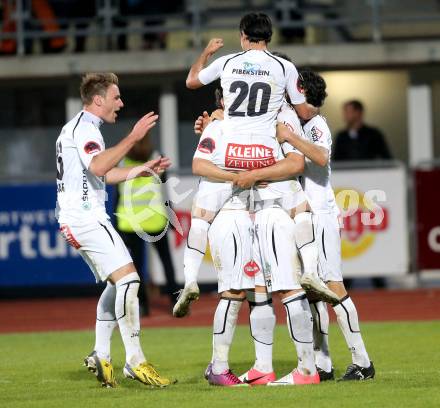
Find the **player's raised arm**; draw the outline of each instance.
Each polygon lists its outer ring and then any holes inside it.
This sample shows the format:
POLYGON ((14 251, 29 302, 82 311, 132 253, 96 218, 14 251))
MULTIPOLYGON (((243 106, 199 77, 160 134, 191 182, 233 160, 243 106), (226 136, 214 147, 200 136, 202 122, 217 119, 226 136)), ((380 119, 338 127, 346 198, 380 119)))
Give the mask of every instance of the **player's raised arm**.
POLYGON ((105 150, 93 157, 88 169, 91 173, 99 177, 106 175, 110 170, 114 168, 131 149, 135 143, 145 137, 149 130, 154 127, 159 116, 154 114, 154 112, 150 112, 142 117, 135 125, 129 135, 122 140, 115 146, 105 150))
POLYGON ((219 38, 211 39, 206 47, 192 66, 186 80, 186 84, 187 88, 192 89, 197 89, 213 81, 219 77, 220 73, 220 64, 211 64, 211 66, 205 69, 205 68, 210 57, 223 47, 223 40, 219 38), (202 80, 199 75, 203 69, 204 72, 202 80))

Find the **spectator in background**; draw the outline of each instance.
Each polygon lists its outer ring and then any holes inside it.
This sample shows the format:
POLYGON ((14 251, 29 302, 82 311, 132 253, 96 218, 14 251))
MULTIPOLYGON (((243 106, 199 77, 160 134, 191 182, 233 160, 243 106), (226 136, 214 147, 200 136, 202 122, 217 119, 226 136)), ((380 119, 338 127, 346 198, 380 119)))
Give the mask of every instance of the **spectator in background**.
POLYGON ((334 145, 334 150, 332 154, 332 160, 337 161, 369 160, 380 159, 392 159, 392 155, 385 139, 382 133, 379 129, 369 126, 364 123, 364 106, 359 100, 350 100, 343 105, 343 114, 346 125, 346 129, 337 134, 334 145))
MULTIPOLYGON (((379 129, 369 126, 364 123, 364 106, 359 100, 350 100, 343 105, 343 114, 346 125, 346 129, 338 133, 335 140, 332 156, 332 160, 337 161, 350 161, 369 160, 384 159, 382 160, 392 159, 391 153, 384 136, 379 129)), ((384 278, 379 277, 371 279, 375 288, 382 288, 386 287, 386 282, 384 278)), ((353 283, 351 279, 345 279, 346 287, 351 287, 353 283)))
MULTIPOLYGON (((149 305, 148 294, 146 289, 144 269, 145 259, 145 241, 137 235, 128 219, 130 215, 124 205, 124 199, 130 200, 132 206, 132 210, 134 214, 149 210, 145 218, 140 224, 143 231, 152 236, 161 235, 168 224, 167 212, 165 206, 166 200, 163 195, 162 184, 158 183, 154 177, 142 177, 119 184, 117 198, 116 213, 120 215, 116 220, 116 226, 125 244, 129 250, 136 268, 142 280, 138 293, 141 315, 149 315, 149 305), (130 183, 128 191, 129 197, 125 197, 124 190, 126 183, 130 183)), ((165 272, 166 282, 166 292, 170 299, 171 305, 175 304, 173 294, 178 289, 175 280, 175 274, 166 234, 162 238, 152 243, 157 251, 165 272)), ((148 134, 140 142, 136 143, 132 149, 123 160, 123 165, 128 167, 140 165, 161 154, 154 150, 148 134)), ((164 172, 161 177, 162 181, 167 180, 164 172)))

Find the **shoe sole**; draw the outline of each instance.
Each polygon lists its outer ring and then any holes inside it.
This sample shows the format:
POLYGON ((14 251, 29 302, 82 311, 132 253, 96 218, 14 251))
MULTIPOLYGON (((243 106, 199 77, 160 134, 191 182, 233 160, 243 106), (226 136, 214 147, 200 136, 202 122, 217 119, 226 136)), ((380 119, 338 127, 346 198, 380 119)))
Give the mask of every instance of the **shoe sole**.
POLYGON ((326 289, 320 286, 315 285, 314 281, 306 277, 301 280, 301 286, 307 291, 312 292, 319 296, 322 300, 334 306, 340 303, 340 300, 338 296, 328 288, 326 289))
POLYGON ((200 292, 190 292, 186 298, 186 300, 181 302, 180 305, 178 301, 173 310, 173 316, 179 318, 184 317, 188 314, 190 307, 191 302, 196 301, 198 300, 200 296, 200 292))
POLYGON ((138 381, 144 385, 156 388, 164 388, 169 386, 171 384, 154 384, 149 382, 145 382, 140 379, 132 370, 126 367, 124 367, 123 372, 125 378, 138 381))
POLYGON ((116 381, 112 382, 107 381, 104 376, 103 373, 102 367, 99 361, 93 356, 87 356, 84 360, 84 365, 88 370, 90 372, 94 374, 99 382, 100 382, 102 387, 105 388, 115 388, 117 384, 116 385, 116 381))

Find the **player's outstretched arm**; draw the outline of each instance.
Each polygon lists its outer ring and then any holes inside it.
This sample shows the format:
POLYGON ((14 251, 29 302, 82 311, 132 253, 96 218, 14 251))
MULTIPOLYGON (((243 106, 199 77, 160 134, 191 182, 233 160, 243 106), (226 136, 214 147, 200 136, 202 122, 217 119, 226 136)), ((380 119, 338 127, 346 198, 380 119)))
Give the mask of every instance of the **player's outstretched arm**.
POLYGON ((211 180, 215 181, 234 182, 235 178, 238 177, 236 173, 231 172, 221 169, 208 160, 198 158, 194 158, 192 164, 192 170, 194 175, 205 177, 211 180))
POLYGON ((192 66, 186 80, 186 84, 187 88, 192 89, 198 89, 204 85, 199 79, 199 74, 205 67, 210 57, 223 47, 223 39, 217 38, 211 39, 206 47, 192 66))
POLYGON ((294 153, 288 153, 285 159, 279 161, 273 165, 260 169, 243 172, 237 174, 234 184, 242 188, 248 188, 261 181, 280 181, 289 179, 303 172, 304 170, 304 156, 294 153))
POLYGON ((106 182, 109 184, 115 184, 133 179, 139 177, 149 177, 154 174, 161 175, 171 164, 170 158, 164 157, 159 157, 158 158, 151 160, 147 162, 142 165, 131 167, 115 167, 109 171, 106 175, 106 182))
POLYGON ((293 146, 302 153, 314 163, 322 167, 327 166, 329 159, 329 151, 325 147, 319 146, 299 136, 290 130, 288 127, 281 123, 277 123, 277 138, 280 143, 287 142, 293 146))
POLYGON ((155 126, 159 115, 154 115, 154 112, 150 112, 142 117, 134 126, 130 134, 115 146, 105 150, 93 157, 92 161, 90 163, 88 170, 96 176, 100 177, 104 176, 120 162, 131 149, 136 142, 144 138, 148 131, 155 126))

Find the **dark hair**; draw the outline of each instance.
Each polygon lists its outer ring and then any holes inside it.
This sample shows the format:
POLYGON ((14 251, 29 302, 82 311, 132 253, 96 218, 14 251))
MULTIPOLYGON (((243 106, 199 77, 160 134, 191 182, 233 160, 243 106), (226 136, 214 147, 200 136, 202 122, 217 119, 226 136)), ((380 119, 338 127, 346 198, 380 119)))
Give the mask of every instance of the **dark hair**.
POLYGON ((241 33, 245 34, 250 42, 254 42, 257 43, 264 40, 267 44, 271 41, 272 31, 272 23, 270 19, 266 14, 260 13, 249 13, 242 17, 239 28, 241 33))
POLYGON ((304 90, 307 102, 316 107, 321 107, 324 103, 324 101, 327 96, 326 89, 326 85, 325 81, 322 76, 308 69, 304 69, 299 72, 299 80, 298 85, 304 90))
POLYGON ((221 99, 223 99, 223 91, 221 86, 220 85, 216 87, 215 92, 215 104, 216 108, 221 109, 223 109, 223 105, 222 104, 221 99))
POLYGON ((358 100, 350 100, 345 103, 344 106, 348 106, 348 105, 352 106, 353 109, 359 111, 359 112, 363 112, 364 110, 364 105, 358 100))
POLYGON ((86 73, 82 78, 80 89, 80 93, 82 101, 85 105, 89 105, 92 103, 94 95, 100 95, 105 97, 108 88, 113 84, 118 85, 118 77, 113 73, 86 73))
POLYGON ((275 51, 277 52, 272 52, 272 55, 277 56, 275 57, 281 58, 290 62, 292 62, 292 61, 289 56, 281 52, 279 52, 275 51))

